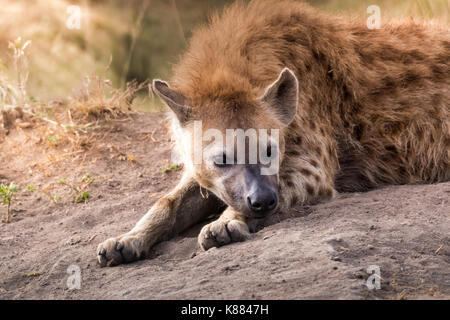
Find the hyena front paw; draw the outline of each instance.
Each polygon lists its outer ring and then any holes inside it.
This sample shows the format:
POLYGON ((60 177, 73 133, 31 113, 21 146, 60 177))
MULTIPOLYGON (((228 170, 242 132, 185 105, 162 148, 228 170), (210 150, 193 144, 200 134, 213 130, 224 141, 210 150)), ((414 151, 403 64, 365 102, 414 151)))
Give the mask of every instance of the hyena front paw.
POLYGON ((145 256, 145 251, 143 248, 143 242, 141 237, 134 235, 125 234, 116 238, 111 238, 98 245, 97 251, 98 257, 97 255, 98 261, 101 267, 109 267, 118 265, 124 263, 132 262, 140 259, 145 256))
POLYGON ((239 242, 244 241, 250 238, 250 233, 247 224, 239 220, 223 220, 219 219, 203 227, 198 237, 198 242, 201 248, 205 251, 213 247, 218 247, 234 242, 239 242))

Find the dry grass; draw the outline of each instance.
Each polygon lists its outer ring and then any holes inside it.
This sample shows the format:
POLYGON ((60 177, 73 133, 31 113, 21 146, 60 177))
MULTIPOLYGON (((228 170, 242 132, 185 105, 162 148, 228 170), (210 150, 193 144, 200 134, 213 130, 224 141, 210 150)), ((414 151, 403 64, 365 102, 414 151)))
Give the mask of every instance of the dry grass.
POLYGON ((138 112, 133 107, 133 102, 139 92, 148 88, 148 82, 138 83, 135 80, 127 84, 125 90, 114 88, 109 80, 105 80, 98 76, 92 76, 86 78, 84 87, 76 97, 71 97, 67 103, 55 101, 50 107, 47 105, 40 105, 33 114, 35 118, 39 118, 43 124, 41 128, 44 140, 55 146, 62 145, 70 142, 73 150, 87 149, 92 146, 99 135, 99 130, 110 122, 115 121, 121 121, 125 119, 129 119, 130 115, 138 112))
POLYGON ((6 74, 7 66, 0 61, 0 107, 6 108, 17 105, 21 106, 25 105, 27 94, 27 86, 29 75, 29 70, 28 51, 31 43, 30 39, 25 41, 20 36, 16 40, 8 42, 8 53, 13 66, 11 75, 6 74))
POLYGON ((133 101, 139 92, 148 88, 148 82, 138 83, 134 81, 127 84, 124 90, 114 88, 109 80, 104 80, 99 75, 86 78, 84 86, 75 97, 71 97, 66 101, 51 101, 47 103, 34 102, 23 107, 10 108, 2 111, 2 119, 0 123, 0 132, 3 128, 3 135, 7 135, 11 129, 16 128, 22 130, 33 129, 33 134, 38 136, 37 141, 45 144, 50 148, 57 149, 61 148, 66 149, 70 146, 70 152, 88 150, 94 145, 96 140, 102 135, 101 128, 111 127, 110 122, 128 120, 131 115, 137 113, 133 106, 133 101))
MULTIPOLYGON (((140 83, 133 81, 126 84, 124 89, 115 88, 110 80, 98 75, 86 76, 81 88, 73 97, 69 97, 66 101, 51 101, 46 103, 28 100, 26 89, 29 71, 28 64, 28 58, 24 51, 30 46, 30 41, 23 41, 19 38, 13 42, 9 42, 10 54, 14 63, 15 76, 10 76, 0 71, 0 141, 14 128, 24 129, 35 128, 40 136, 39 140, 45 142, 50 147, 56 147, 70 143, 72 150, 86 149, 92 143, 93 137, 92 132, 101 127, 100 123, 125 118, 136 112, 133 108, 133 102, 139 92, 145 89, 149 89, 147 81, 140 83)), ((110 66, 102 73, 106 74, 110 66)))
POLYGON ((122 90, 113 87, 110 80, 105 80, 98 76, 86 77, 83 88, 76 98, 71 98, 68 106, 71 113, 78 118, 78 121, 95 121, 101 119, 110 120, 129 115, 136 112, 133 109, 133 102, 139 92, 148 88, 148 82, 138 83, 134 81, 127 83, 126 88, 122 90))

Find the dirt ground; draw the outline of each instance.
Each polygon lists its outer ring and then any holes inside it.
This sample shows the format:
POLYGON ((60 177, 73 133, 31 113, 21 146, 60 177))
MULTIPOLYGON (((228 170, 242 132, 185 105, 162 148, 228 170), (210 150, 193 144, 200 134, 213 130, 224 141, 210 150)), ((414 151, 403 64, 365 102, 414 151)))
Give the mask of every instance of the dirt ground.
MULTIPOLYGON (((99 268, 96 262, 96 249, 99 242, 128 231, 159 197, 175 185, 180 176, 180 171, 162 172, 170 166, 170 142, 167 137, 162 114, 146 112, 128 121, 118 121, 97 129, 95 143, 87 142, 86 151, 74 152, 62 146, 52 146, 40 140, 33 129, 13 129, 0 143, 0 183, 14 181, 21 189, 12 205, 13 215, 11 224, 0 223, 0 299, 450 299, 450 182, 432 185, 392 186, 366 193, 341 194, 332 202, 297 209, 285 214, 270 217, 263 228, 249 241, 203 252, 198 250, 196 237, 201 226, 196 226, 185 234, 156 246, 149 259, 112 268, 99 268), (64 178, 67 183, 77 184, 87 172, 95 180, 88 188, 90 197, 86 203, 74 203, 70 188, 56 182, 64 178), (381 289, 369 291, 366 285, 367 268, 372 265, 380 267, 381 289), (67 288, 68 268, 71 264, 81 267, 81 289, 72 291, 67 288), (34 192, 23 191, 29 185, 36 187, 34 192)), ((2 205, 0 212, 4 214, 6 207, 2 205)))

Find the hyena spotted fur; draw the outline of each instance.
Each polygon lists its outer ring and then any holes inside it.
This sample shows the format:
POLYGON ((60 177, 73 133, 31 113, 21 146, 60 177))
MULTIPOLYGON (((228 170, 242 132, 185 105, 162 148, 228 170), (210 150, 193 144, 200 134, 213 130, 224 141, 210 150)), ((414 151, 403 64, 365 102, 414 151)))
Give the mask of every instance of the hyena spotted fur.
POLYGON ((175 67, 173 79, 168 83, 158 80, 153 83, 154 90, 172 111, 175 138, 179 143, 184 156, 185 170, 182 180, 176 188, 157 202, 129 233, 107 240, 98 246, 98 260, 102 266, 111 266, 145 257, 154 244, 182 231, 214 214, 222 213, 218 220, 204 226, 199 236, 199 244, 204 249, 249 239, 252 223, 270 213, 283 211, 295 206, 333 198, 336 192, 363 191, 389 184, 433 183, 450 180, 450 35, 448 27, 432 23, 424 24, 411 21, 385 23, 380 30, 368 30, 365 20, 350 20, 325 14, 303 3, 291 1, 254 1, 247 4, 237 3, 211 18, 210 22, 195 32, 187 52, 175 67), (260 175, 261 164, 216 166, 212 159, 228 150, 214 150, 214 143, 205 148, 206 161, 198 165, 193 162, 193 124, 194 120, 202 120, 203 130, 214 128, 223 132, 227 129, 267 128, 280 130, 279 144, 275 146, 281 161, 279 173, 268 177, 260 175))

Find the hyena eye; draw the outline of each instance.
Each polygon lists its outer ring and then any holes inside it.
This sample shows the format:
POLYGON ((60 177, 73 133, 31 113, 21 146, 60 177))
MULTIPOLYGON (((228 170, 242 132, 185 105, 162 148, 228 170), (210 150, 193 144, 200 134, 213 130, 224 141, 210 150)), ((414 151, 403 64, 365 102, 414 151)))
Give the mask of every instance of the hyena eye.
POLYGON ((214 162, 215 166, 220 167, 225 167, 231 164, 227 164, 227 157, 225 153, 224 154, 217 156, 214 158, 214 162))

